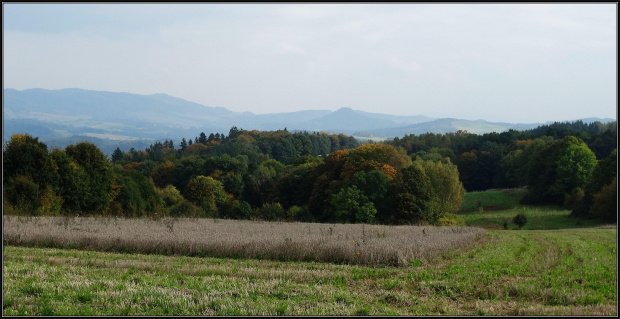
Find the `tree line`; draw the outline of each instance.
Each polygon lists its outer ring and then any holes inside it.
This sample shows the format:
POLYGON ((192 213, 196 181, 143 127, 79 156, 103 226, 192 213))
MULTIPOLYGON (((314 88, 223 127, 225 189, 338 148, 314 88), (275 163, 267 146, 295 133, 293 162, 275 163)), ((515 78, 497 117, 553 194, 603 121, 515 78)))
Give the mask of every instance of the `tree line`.
POLYGON ((408 135, 385 143, 360 145, 354 138, 340 134, 276 131, 253 131, 231 128, 228 135, 202 133, 194 138, 182 139, 177 148, 172 140, 154 143, 144 150, 114 151, 110 160, 93 144, 84 142, 50 150, 34 136, 16 133, 3 147, 4 211, 20 214, 70 214, 140 216, 184 216, 297 221, 402 224, 456 224, 462 221, 454 213, 459 210, 465 191, 524 186, 530 190, 525 202, 560 204, 572 209, 576 215, 590 215, 615 220, 616 124, 595 124, 558 123, 523 132, 514 131, 477 135, 464 132, 437 134, 408 135))
POLYGON ((387 144, 403 148, 411 157, 432 160, 436 160, 447 157, 458 166, 459 177, 467 191, 479 191, 497 188, 528 187, 528 192, 524 200, 524 204, 548 204, 559 205, 572 210, 574 215, 602 217, 609 221, 617 220, 616 203, 617 122, 604 123, 596 122, 587 124, 580 121, 562 123, 558 122, 524 131, 511 130, 500 133, 489 133, 480 135, 459 131, 455 133, 410 135, 388 141, 387 144))

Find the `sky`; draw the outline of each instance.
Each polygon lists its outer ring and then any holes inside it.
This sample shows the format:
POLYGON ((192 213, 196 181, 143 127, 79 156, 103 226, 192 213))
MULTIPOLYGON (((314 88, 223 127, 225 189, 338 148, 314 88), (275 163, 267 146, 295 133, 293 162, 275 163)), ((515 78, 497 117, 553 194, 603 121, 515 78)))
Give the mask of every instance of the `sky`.
POLYGON ((370 112, 400 115, 419 115, 515 123, 535 123, 572 120, 590 117, 617 118, 617 4, 350 4, 208 4, 204 3, 168 4, 41 4, 3 3, 3 87, 21 90, 33 88, 55 89, 72 88, 142 94, 162 93, 209 106, 220 106, 236 112, 273 113, 307 110, 335 110, 344 107, 370 112))

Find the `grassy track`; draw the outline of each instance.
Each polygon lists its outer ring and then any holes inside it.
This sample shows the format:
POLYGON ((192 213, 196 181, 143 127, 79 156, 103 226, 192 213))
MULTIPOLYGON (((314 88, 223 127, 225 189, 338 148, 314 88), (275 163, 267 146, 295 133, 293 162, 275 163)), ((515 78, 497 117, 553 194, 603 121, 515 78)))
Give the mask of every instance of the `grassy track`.
POLYGON ((405 267, 376 267, 297 262, 282 262, 251 259, 226 259, 109 253, 43 248, 4 246, 3 295, 3 315, 617 315, 617 285, 616 229, 594 228, 543 231, 488 231, 484 240, 471 250, 449 255, 432 263, 405 267))

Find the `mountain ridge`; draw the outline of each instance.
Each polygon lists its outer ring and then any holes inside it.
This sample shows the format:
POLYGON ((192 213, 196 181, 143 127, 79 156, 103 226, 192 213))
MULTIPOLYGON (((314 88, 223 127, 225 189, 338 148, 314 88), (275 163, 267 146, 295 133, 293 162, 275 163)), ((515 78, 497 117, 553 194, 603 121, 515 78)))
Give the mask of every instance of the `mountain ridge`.
MULTIPOLYGON (((529 129, 545 123, 525 124, 466 120, 451 118, 436 119, 422 115, 412 116, 401 116, 355 110, 349 107, 343 107, 335 111, 323 110, 306 110, 280 113, 256 114, 249 112, 234 112, 223 107, 212 107, 189 101, 163 93, 146 95, 123 92, 98 91, 73 88, 50 90, 37 88, 24 90, 5 88, 3 92, 3 132, 5 142, 13 133, 38 132, 41 141, 62 139, 72 136, 104 136, 125 137, 129 139, 170 139, 190 138, 201 133, 227 133, 232 126, 250 130, 272 130, 285 129, 303 131, 322 131, 352 135, 359 137, 376 137, 388 139, 408 134, 445 133, 466 130, 472 133, 481 134, 494 131, 499 132, 511 129, 529 129)), ((615 119, 588 118, 589 121, 615 121, 615 119)))

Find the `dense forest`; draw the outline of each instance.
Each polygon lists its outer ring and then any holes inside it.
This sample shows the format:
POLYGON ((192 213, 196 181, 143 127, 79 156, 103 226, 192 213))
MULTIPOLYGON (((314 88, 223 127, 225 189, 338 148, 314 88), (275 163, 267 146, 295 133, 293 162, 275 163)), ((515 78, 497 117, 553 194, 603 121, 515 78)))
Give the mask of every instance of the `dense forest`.
POLYGON ((156 142, 144 150, 115 151, 109 159, 94 145, 87 141, 52 150, 29 134, 16 134, 3 146, 3 210, 8 214, 146 216, 164 216, 358 223, 455 225, 463 222, 457 215, 465 192, 499 188, 526 187, 529 191, 524 203, 562 205, 576 215, 598 217, 611 221, 616 221, 616 194, 617 122, 585 124, 578 121, 571 123, 555 123, 527 131, 511 131, 478 135, 460 131, 456 133, 409 135, 382 143, 358 143, 353 137, 320 133, 277 131, 253 131, 231 128, 228 134, 205 134, 181 140, 177 147, 173 141, 156 142))

